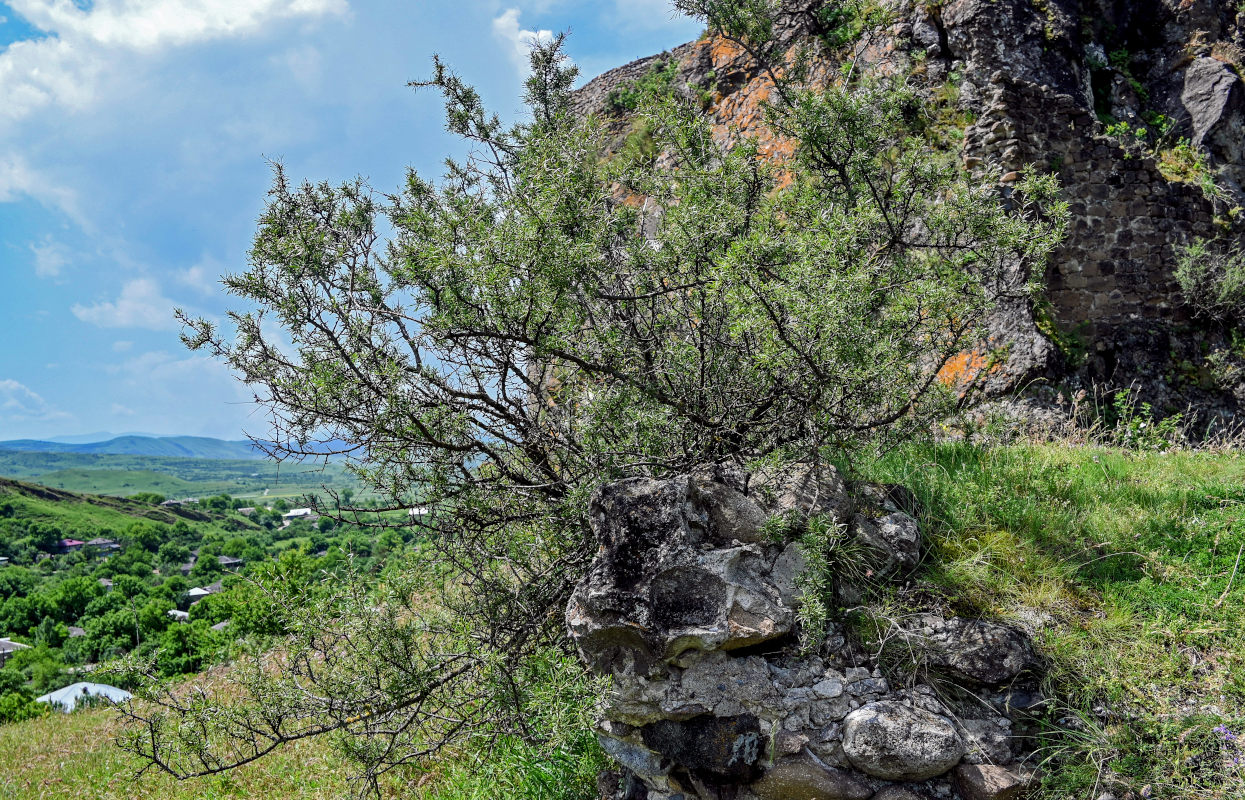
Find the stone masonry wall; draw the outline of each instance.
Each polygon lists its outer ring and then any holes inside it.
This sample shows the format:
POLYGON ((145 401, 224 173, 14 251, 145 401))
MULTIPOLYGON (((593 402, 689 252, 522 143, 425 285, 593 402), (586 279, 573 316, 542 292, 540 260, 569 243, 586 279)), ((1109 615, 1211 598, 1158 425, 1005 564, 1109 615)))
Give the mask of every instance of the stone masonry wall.
POLYGON ((1070 201, 1071 223, 1068 239, 1052 256, 1047 273, 1047 295, 1061 324, 1069 327, 1085 325, 1090 337, 1107 336, 1115 325, 1143 320, 1173 320, 1181 315, 1172 273, 1175 246, 1212 233, 1213 208, 1200 189, 1186 183, 1167 181, 1152 158, 1126 150, 1113 140, 1093 134, 1098 125, 1092 111, 1071 96, 997 72, 992 77, 982 114, 966 134, 965 161, 975 172, 1010 179, 1033 164, 1056 172, 1070 201))

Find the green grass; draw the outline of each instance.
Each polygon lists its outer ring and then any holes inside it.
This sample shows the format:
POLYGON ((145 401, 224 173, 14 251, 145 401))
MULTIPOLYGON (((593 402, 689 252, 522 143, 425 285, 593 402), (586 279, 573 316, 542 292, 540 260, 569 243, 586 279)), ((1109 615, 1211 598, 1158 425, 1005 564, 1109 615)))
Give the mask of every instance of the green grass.
POLYGON ((96 532, 103 529, 124 530, 137 520, 146 520, 170 525, 183 519, 203 531, 214 529, 228 531, 259 528, 241 515, 214 512, 195 508, 161 508, 123 498, 81 494, 0 478, 0 500, 9 504, 14 517, 53 525, 66 532, 96 532))
POLYGON ((1236 752, 1215 729, 1220 724, 1239 734, 1245 727, 1245 568, 1245 528, 1245 461, 1237 454, 1181 452, 1154 454, 1048 445, 984 450, 959 443, 893 455, 870 470, 871 477, 908 484, 923 502, 930 553, 922 582, 962 613, 1010 618, 1036 630, 1038 644, 1050 663, 1049 685, 1063 705, 1055 715, 1083 718, 1085 730, 1070 734, 1053 730, 1042 755, 1049 757, 1045 787, 1048 797, 1096 797, 1106 786, 1139 793, 1148 785, 1153 797, 1234 798, 1245 796, 1242 769, 1230 763, 1236 752))
MULTIPOLYGON (((148 800, 216 800, 226 798, 269 800, 348 797, 359 787, 350 781, 355 767, 341 756, 330 736, 290 744, 259 761, 221 775, 177 781, 154 770, 138 777, 142 762, 114 745, 124 730, 119 714, 97 707, 69 714, 53 713, 37 719, 0 726, 0 751, 5 769, 0 769, 0 800, 59 800, 141 798, 148 800)), ((606 762, 587 721, 597 689, 565 655, 528 664, 539 681, 527 721, 536 733, 534 742, 504 736, 490 746, 462 746, 430 763, 412 764, 381 777, 379 786, 381 798, 419 798, 423 800, 594 800, 597 796, 595 778, 606 762)), ((191 680, 196 686, 228 694, 233 685, 228 667, 217 667, 191 680)))
POLYGON ((326 798, 341 798, 349 795, 348 769, 324 742, 300 742, 260 762, 222 776, 179 783, 167 776, 150 774, 135 782, 137 763, 112 743, 119 730, 116 715, 105 708, 68 714, 54 714, 35 720, 0 726, 0 749, 5 767, 0 770, 0 800, 16 800, 65 798, 103 800, 174 800, 218 800, 224 798, 326 798))

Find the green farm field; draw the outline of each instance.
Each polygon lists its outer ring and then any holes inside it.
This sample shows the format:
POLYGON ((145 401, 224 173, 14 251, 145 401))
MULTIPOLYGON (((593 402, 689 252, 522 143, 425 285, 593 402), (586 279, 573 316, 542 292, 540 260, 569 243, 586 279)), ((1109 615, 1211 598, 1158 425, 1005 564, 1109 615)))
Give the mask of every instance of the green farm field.
POLYGON ((224 493, 239 497, 294 497, 323 491, 323 487, 359 489, 354 479, 339 464, 280 464, 259 460, 225 460, 118 455, 28 452, 0 452, 0 476, 17 479, 75 492, 120 496, 151 492, 173 498, 210 496, 224 493))

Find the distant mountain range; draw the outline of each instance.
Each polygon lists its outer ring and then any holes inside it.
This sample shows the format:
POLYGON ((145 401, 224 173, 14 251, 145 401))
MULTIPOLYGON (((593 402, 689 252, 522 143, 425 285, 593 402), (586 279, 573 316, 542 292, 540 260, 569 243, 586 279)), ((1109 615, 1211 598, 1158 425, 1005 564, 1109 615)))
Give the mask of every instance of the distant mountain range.
POLYGON ((167 436, 159 437, 135 435, 124 435, 104 441, 80 442, 25 440, 0 441, 0 451, 11 452, 17 451, 28 452, 123 455, 191 458, 225 460, 264 459, 264 454, 249 441, 229 441, 204 437, 180 436, 167 436))

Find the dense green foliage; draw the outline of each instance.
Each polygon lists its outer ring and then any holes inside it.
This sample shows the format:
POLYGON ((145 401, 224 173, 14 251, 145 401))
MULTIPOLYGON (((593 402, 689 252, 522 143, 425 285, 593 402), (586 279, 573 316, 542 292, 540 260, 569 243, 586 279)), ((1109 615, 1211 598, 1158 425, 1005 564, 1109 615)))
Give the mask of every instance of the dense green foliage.
POLYGON ((1238 244, 1227 246, 1201 240, 1179 250, 1174 274, 1184 299, 1195 315, 1205 319, 1234 326, 1245 324, 1245 250, 1238 244))
POLYGON ((636 80, 623 85, 610 91, 607 98, 607 105, 610 110, 616 112, 635 112, 645 97, 655 94, 664 94, 670 90, 677 72, 678 64, 676 60, 670 57, 657 57, 649 67, 647 71, 636 80))
POLYGON ((160 496, 123 500, 55 492, 34 485, 0 482, 0 555, 7 559, 0 568, 0 634, 31 647, 17 651, 0 670, 0 721, 15 721, 47 708, 29 703, 34 697, 73 682, 78 668, 124 655, 150 656, 163 677, 194 673, 218 659, 237 637, 280 634, 266 599, 247 578, 282 574, 298 586, 313 583, 316 575, 350 560, 366 571, 406 548, 407 542, 394 530, 378 536, 352 525, 340 525, 325 517, 318 525, 298 520, 282 528, 281 512, 289 508, 283 500, 244 516, 235 510, 247 502, 221 495, 205 498, 193 505, 167 509, 157 507, 160 496), (223 590, 197 601, 187 591, 223 580, 223 590), (67 548, 57 543, 66 540, 107 539, 108 543, 67 548), (241 558, 245 566, 225 569, 216 556, 241 558), (167 614, 172 610, 189 611, 189 622, 179 623, 167 614), (211 625, 230 622, 224 631, 211 630, 211 625), (181 568, 198 554, 186 575, 181 568))
MULTIPOLYGON (((249 305, 221 325, 188 318, 184 341, 225 361, 270 409, 281 455, 298 458, 338 441, 347 467, 393 510, 433 505, 436 517, 417 521, 434 555, 394 565, 376 585, 346 575, 310 601, 300 585, 267 585, 284 638, 284 671, 265 669, 261 658, 242 673, 241 691, 221 704, 181 698, 156 681, 145 692, 162 711, 138 714, 130 748, 177 776, 213 774, 302 738, 340 731, 339 745, 361 765, 366 790, 391 771, 487 733, 493 741, 541 741, 528 724, 541 702, 531 663, 566 645, 562 617, 567 596, 593 555, 586 500, 605 481, 636 475, 673 475, 708 462, 843 458, 907 439, 949 411, 955 398, 936 378, 941 367, 980 338, 987 314, 1008 291, 1029 295, 1027 276, 1057 241, 1067 214, 1050 180, 1028 177, 1005 206, 993 185, 974 183, 951 156, 929 152, 920 136, 931 110, 922 95, 897 77, 814 90, 781 78, 765 119, 775 135, 795 143, 794 158, 780 165, 765 157, 753 137, 723 149, 695 103, 676 96, 665 65, 634 86, 634 109, 653 145, 610 155, 602 121, 568 113, 573 75, 556 41, 534 47, 527 92, 531 120, 509 128, 484 110, 477 93, 438 62, 430 85, 445 97, 448 128, 475 148, 436 184, 411 173, 401 195, 379 195, 361 182, 293 186, 280 166, 244 272, 224 278, 225 287, 249 305), (277 326, 297 345, 291 351, 270 341, 277 326)), ((766 64, 773 3, 716 4, 693 12, 729 30, 766 64)))

